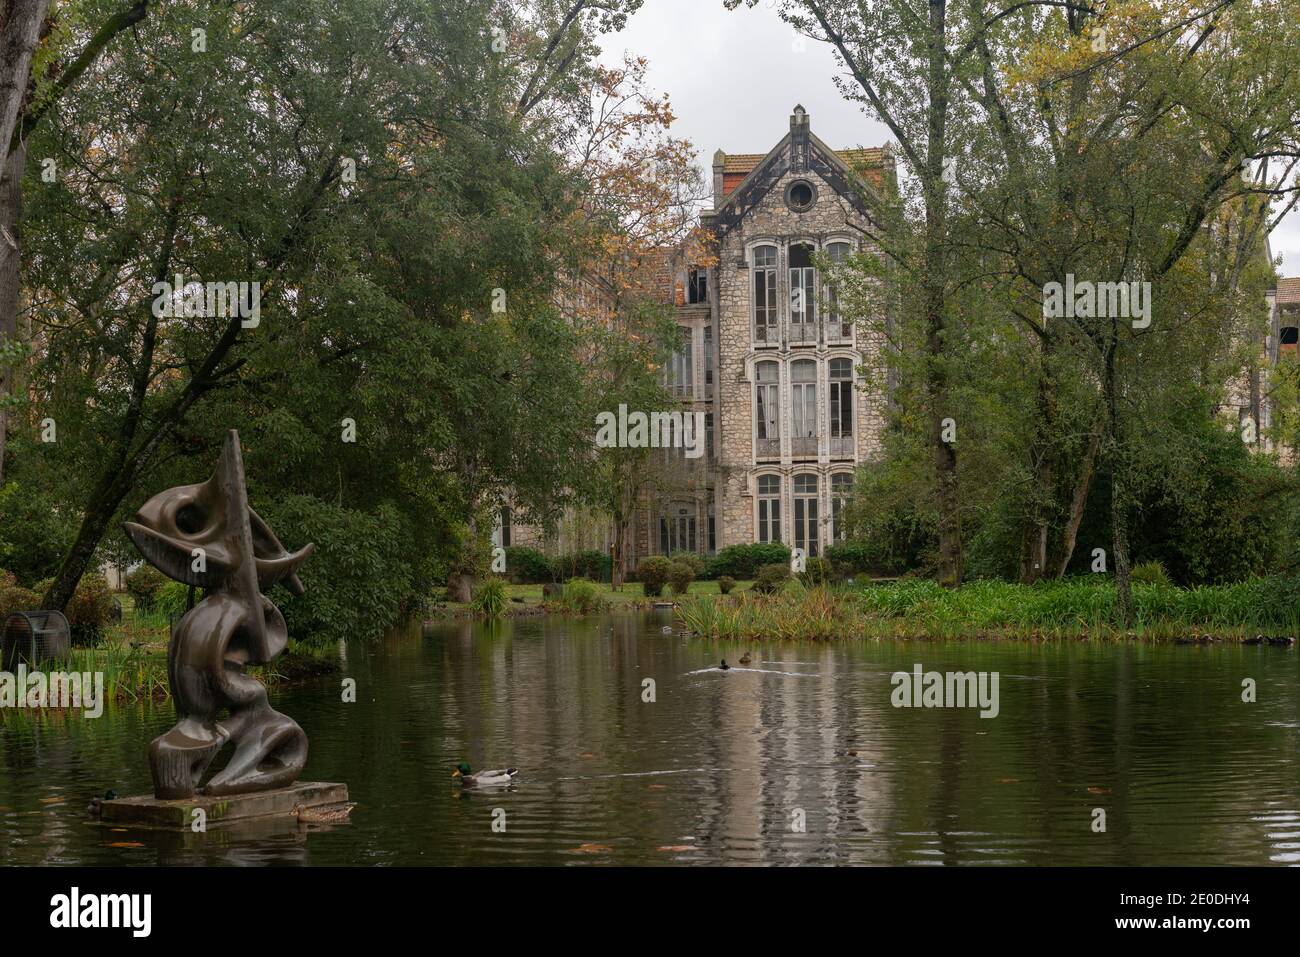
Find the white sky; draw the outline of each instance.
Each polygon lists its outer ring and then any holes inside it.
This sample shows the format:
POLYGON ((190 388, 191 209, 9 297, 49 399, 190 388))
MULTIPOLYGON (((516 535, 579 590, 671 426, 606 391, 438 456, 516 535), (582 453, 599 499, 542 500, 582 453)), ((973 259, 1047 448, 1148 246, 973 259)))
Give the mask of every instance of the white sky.
MULTIPOLYGON (((708 174, 713 152, 720 148, 730 153, 765 153, 786 133, 790 112, 797 103, 808 109, 812 131, 834 149, 883 145, 889 138, 887 128, 841 97, 832 79, 838 71, 829 46, 798 37, 777 15, 774 0, 764 0, 756 8, 727 11, 720 0, 647 0, 622 33, 604 37, 605 60, 616 63, 625 51, 648 58, 650 83, 656 90, 669 94, 677 120, 672 133, 692 141, 708 174)), ((1287 218, 1271 236, 1273 256, 1284 255, 1281 275, 1300 275, 1300 214, 1299 210, 1287 218)))

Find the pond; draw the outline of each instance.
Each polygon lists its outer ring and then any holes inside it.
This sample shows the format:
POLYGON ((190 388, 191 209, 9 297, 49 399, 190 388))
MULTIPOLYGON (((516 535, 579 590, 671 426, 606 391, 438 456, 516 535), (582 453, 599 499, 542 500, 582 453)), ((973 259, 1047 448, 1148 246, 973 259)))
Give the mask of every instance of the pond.
POLYGON ((272 704, 304 725, 312 744, 304 780, 345 781, 359 805, 348 824, 307 827, 271 820, 196 836, 109 830, 87 822, 86 800, 110 787, 125 795, 149 791, 146 743, 173 723, 171 705, 114 707, 98 720, 3 715, 0 735, 0 859, 21 864, 272 863, 326 865, 1010 864, 1173 865, 1300 863, 1300 653, 1271 646, 988 642, 850 642, 835 644, 755 644, 748 669, 708 670, 724 656, 734 665, 747 648, 672 635, 669 612, 647 612, 583 619, 525 618, 490 626, 467 621, 395 630, 381 642, 340 648, 345 675, 357 679, 356 703, 343 703, 338 675, 280 688, 272 704), (976 708, 894 708, 892 672, 923 670, 998 673, 999 714, 983 719, 976 708), (475 767, 519 767, 510 791, 463 791, 450 772, 462 758, 475 767), (1245 678, 1255 681, 1257 702, 1241 700, 1245 678))

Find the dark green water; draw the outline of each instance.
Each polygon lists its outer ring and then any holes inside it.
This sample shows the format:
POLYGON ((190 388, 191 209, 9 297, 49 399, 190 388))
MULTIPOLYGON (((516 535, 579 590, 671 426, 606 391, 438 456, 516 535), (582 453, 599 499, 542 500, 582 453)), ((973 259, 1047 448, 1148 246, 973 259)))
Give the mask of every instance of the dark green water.
POLYGON ((344 781, 359 804, 350 824, 302 829, 276 821, 194 837, 111 831, 86 822, 86 799, 110 786, 123 795, 149 790, 145 746, 172 722, 171 707, 117 709, 100 718, 33 722, 5 713, 0 730, 0 861, 27 864, 281 863, 322 865, 679 864, 1297 864, 1300 856, 1300 654, 1274 647, 992 643, 862 643, 756 646, 758 671, 696 672, 725 656, 734 664, 744 649, 663 634, 666 614, 644 614, 587 620, 527 619, 490 628, 465 622, 395 633, 378 645, 347 649, 344 673, 358 681, 357 703, 342 703, 339 676, 294 686, 273 695, 273 704, 302 723, 312 742, 305 780, 344 781), (971 710, 893 708, 889 675, 918 663, 929 671, 998 671, 1001 714, 990 720, 971 710), (464 793, 449 772, 463 758, 476 767, 520 767, 512 791, 464 793), (1257 681, 1257 703, 1241 702, 1242 679, 1257 681), (656 702, 642 702, 644 678, 656 680, 656 702), (1106 832, 1092 830, 1096 807, 1106 811, 1106 832))

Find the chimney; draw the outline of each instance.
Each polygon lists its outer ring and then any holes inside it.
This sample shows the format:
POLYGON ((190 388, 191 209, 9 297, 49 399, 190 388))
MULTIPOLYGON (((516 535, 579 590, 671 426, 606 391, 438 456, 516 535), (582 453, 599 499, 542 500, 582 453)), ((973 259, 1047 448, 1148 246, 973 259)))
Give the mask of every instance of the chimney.
POLYGON ((720 149, 715 152, 713 159, 713 176, 714 210, 720 208, 724 198, 725 189, 724 176, 726 153, 720 149))
POLYGON ((790 140, 791 170, 797 172, 802 172, 806 170, 808 165, 809 123, 808 115, 802 105, 796 104, 790 118, 790 140))

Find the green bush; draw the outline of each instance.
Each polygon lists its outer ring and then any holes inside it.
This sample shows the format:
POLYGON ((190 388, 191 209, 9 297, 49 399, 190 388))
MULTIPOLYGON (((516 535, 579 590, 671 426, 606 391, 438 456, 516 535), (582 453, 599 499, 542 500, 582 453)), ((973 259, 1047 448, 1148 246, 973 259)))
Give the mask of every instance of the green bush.
POLYGON ((10 478, 0 489, 0 566, 14 574, 19 582, 30 584, 55 573, 75 536, 74 510, 59 507, 60 503, 39 485, 10 478))
POLYGON ((778 542, 733 545, 720 550, 714 558, 707 563, 705 577, 710 578, 718 578, 725 575, 737 579, 754 579, 760 566, 770 564, 782 564, 788 566, 791 556, 790 547, 778 542))
POLYGON ((1140 563, 1132 568, 1130 575, 1132 582, 1162 586, 1171 586, 1172 582, 1162 563, 1157 560, 1140 563))
POLYGON ((683 561, 673 561, 669 567, 668 580, 674 593, 679 596, 687 593, 695 576, 695 570, 689 562, 683 561))
POLYGON ((799 581, 806 586, 824 585, 830 583, 832 576, 832 568, 831 563, 828 559, 821 557, 810 557, 805 560, 805 570, 799 573, 799 581))
POLYGON ((719 590, 722 595, 730 594, 735 587, 736 583, 735 579, 729 576, 721 576, 718 580, 719 590))
POLYGON ((498 618, 502 616, 509 602, 504 581, 497 577, 489 577, 481 582, 475 590, 471 600, 471 607, 478 614, 490 619, 498 618))
POLYGON ((553 581, 551 562, 540 550, 525 546, 510 546, 505 548, 506 564, 505 572, 511 582, 529 584, 543 584, 553 581))
POLYGON ((6 587, 3 580, 0 580, 0 627, 7 616, 15 612, 24 611, 39 610, 41 595, 32 590, 24 588, 15 584, 11 584, 6 587))
POLYGON ((572 612, 580 614, 586 614, 596 609, 600 605, 599 590, 596 584, 590 580, 579 578, 573 578, 565 583, 561 600, 566 609, 572 612))
POLYGON ((670 561, 677 563, 683 563, 691 567, 693 579, 705 577, 706 563, 704 557, 696 553, 678 550, 670 555, 670 561))
POLYGON ((658 597, 668 580, 672 563, 666 557, 655 555, 643 559, 637 564, 636 572, 638 580, 642 583, 644 595, 648 597, 658 597))
POLYGON ((784 563, 772 563, 761 566, 758 570, 753 585, 753 590, 762 594, 771 594, 782 590, 791 577, 789 566, 784 563))
POLYGON ((105 578, 97 573, 89 573, 83 576, 65 610, 65 614, 69 622, 73 643, 92 644, 99 640, 104 626, 108 623, 114 607, 114 599, 105 578))
POLYGON ((608 581, 611 573, 611 559, 606 553, 595 549, 557 557, 551 560, 551 568, 552 580, 567 580, 573 578, 585 578, 595 581, 608 581))
MULTIPOLYGON (((174 617, 184 614, 189 609, 189 586, 184 583, 167 579, 156 594, 152 613, 163 616, 170 621, 174 617)), ((195 603, 203 599, 204 593, 202 589, 196 589, 195 596, 195 603)))
POLYGON ((150 565, 144 564, 127 575, 125 582, 127 592, 132 596, 137 611, 148 613, 152 610, 159 591, 169 579, 150 565))

